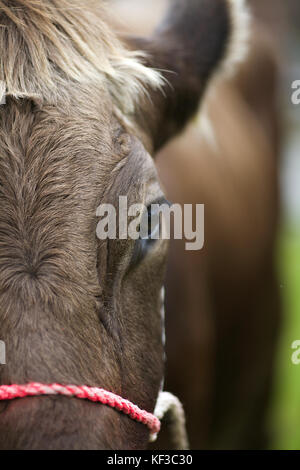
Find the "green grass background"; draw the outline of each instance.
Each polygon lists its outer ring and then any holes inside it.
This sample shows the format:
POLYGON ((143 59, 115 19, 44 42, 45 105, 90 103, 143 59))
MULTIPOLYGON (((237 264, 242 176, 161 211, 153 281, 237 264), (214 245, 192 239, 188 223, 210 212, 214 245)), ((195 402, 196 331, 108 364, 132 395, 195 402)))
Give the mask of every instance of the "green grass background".
POLYGON ((291 345, 294 340, 300 340, 300 226, 298 227, 289 227, 282 230, 279 246, 279 257, 278 261, 279 265, 284 312, 283 326, 277 360, 275 391, 273 404, 271 412, 271 419, 273 434, 273 442, 272 447, 278 449, 300 449, 300 365, 297 366, 292 364, 291 359, 292 352, 291 345))

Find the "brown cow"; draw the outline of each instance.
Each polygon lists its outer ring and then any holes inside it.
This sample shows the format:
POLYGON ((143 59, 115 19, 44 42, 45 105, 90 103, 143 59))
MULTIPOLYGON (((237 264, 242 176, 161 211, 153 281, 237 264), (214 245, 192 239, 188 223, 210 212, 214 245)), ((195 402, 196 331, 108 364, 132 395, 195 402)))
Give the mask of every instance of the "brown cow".
MULTIPOLYGON (((57 0, 0 0, 0 148, 0 338, 7 346, 7 365, 0 365, 0 385, 34 382, 98 386, 119 394, 151 413, 154 409, 163 376, 163 349, 160 293, 164 276, 166 245, 163 240, 98 240, 96 234, 96 210, 100 203, 116 203, 119 196, 126 196, 131 203, 146 203, 151 216, 151 203, 162 197, 153 162, 149 155, 182 129, 195 112, 208 82, 219 65, 223 67, 236 58, 235 45, 240 46, 237 34, 244 5, 241 0, 176 0, 154 37, 136 42, 136 47, 146 50, 151 58, 148 64, 162 71, 161 75, 141 63, 139 56, 120 43, 113 32, 101 1, 57 0)), ((3 402, 0 406, 0 449, 145 449, 148 443, 149 429, 108 407, 72 398, 46 396, 3 402)))

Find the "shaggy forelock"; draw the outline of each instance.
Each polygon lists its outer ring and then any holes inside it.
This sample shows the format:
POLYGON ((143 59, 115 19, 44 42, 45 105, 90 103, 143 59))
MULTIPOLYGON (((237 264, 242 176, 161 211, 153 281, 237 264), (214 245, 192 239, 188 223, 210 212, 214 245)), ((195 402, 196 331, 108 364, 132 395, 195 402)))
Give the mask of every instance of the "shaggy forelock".
POLYGON ((77 0, 0 0, 0 103, 4 94, 18 98, 28 97, 43 102, 55 104, 68 96, 61 91, 74 82, 87 85, 100 83, 108 89, 115 105, 126 113, 132 112, 139 97, 147 86, 158 87, 162 84, 159 72, 146 67, 142 63, 143 53, 128 51, 116 37, 109 26, 108 17, 103 0, 88 0, 84 2, 77 0))

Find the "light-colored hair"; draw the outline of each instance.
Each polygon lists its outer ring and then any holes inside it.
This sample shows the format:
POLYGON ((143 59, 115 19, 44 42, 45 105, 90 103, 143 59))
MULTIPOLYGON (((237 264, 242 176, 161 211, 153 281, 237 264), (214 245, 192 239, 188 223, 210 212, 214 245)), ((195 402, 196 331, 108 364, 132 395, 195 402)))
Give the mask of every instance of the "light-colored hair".
POLYGON ((108 16, 103 0, 29 0, 0 0, 0 103, 4 98, 4 94, 18 98, 27 97, 50 103, 57 102, 63 94, 59 91, 65 89, 68 82, 83 84, 94 83, 107 88, 115 104, 124 112, 131 112, 145 86, 160 87, 161 79, 159 72, 142 65, 142 53, 129 51, 117 38, 109 26, 108 16))

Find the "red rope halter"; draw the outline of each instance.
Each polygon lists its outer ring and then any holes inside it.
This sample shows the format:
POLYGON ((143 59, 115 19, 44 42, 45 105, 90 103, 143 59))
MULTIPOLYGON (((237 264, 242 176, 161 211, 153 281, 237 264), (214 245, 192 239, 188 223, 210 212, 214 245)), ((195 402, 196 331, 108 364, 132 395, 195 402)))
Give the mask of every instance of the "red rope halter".
POLYGON ((158 433, 160 429, 161 424, 158 418, 152 414, 144 410, 141 410, 139 407, 117 395, 106 390, 94 387, 70 385, 65 386, 58 384, 51 384, 47 385, 38 383, 32 383, 24 385, 4 385, 0 386, 0 400, 10 400, 18 398, 46 395, 61 395, 69 397, 74 397, 100 403, 108 406, 126 414, 132 419, 147 426, 150 430, 152 434, 158 433))

